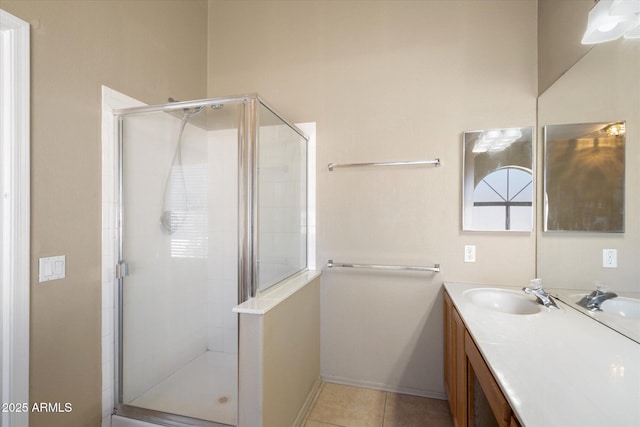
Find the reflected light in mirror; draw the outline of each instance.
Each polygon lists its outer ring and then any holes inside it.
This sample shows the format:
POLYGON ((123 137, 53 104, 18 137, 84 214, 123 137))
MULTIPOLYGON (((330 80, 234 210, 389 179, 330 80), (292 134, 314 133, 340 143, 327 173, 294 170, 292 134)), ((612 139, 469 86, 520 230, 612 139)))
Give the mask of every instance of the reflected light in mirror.
POLYGON ((609 136, 616 136, 624 134, 626 132, 625 123, 623 122, 616 122, 618 123, 613 123, 604 128, 604 132, 609 136))
POLYGON ((625 123, 622 121, 593 123, 544 126, 544 231, 555 231, 624 233, 625 203, 624 197, 625 185, 625 123))
POLYGON ((489 130, 482 133, 476 142, 473 149, 473 153, 480 153, 490 151, 495 152, 504 150, 515 141, 522 137, 522 132, 517 128, 509 128, 511 129, 497 130, 489 130))

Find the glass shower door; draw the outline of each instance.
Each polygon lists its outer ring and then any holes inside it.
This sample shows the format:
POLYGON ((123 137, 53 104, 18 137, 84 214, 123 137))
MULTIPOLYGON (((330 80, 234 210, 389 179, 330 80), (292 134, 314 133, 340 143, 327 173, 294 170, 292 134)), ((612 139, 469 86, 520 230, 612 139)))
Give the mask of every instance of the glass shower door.
POLYGON ((138 114, 124 115, 121 119, 121 259, 128 264, 128 274, 121 281, 119 401, 129 410, 159 416, 155 411, 235 426, 237 415, 237 316, 231 310, 238 302, 238 209, 237 182, 239 113, 242 102, 138 114))

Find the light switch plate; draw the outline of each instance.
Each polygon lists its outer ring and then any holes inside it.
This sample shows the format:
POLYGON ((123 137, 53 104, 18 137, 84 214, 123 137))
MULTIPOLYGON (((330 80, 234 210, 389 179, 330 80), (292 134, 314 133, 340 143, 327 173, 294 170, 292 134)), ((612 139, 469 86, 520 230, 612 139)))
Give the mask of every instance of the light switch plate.
POLYGON ((39 258, 39 282, 44 282, 48 281, 61 279, 65 278, 66 266, 66 256, 55 256, 53 257, 39 258))

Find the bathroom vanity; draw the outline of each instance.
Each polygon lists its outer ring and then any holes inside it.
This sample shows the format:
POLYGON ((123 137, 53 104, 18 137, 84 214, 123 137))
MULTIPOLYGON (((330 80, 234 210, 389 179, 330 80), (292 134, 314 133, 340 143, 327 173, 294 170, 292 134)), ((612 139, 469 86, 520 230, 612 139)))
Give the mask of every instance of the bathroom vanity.
POLYGON ((640 425, 640 345, 559 301, 557 309, 545 308, 519 288, 456 283, 445 283, 444 306, 445 383, 455 427, 469 427, 486 425, 540 427, 602 426, 631 427, 640 425))

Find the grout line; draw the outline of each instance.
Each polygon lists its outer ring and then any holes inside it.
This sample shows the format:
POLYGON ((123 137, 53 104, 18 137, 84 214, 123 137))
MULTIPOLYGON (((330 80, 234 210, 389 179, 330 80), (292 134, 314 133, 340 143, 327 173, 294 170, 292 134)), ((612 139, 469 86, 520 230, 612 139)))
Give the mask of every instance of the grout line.
POLYGON ((325 383, 323 380, 320 386, 320 389, 314 399, 308 410, 308 412, 305 417, 303 427, 306 426, 307 421, 312 421, 333 426, 338 427, 347 427, 349 426, 344 426, 328 422, 321 420, 317 420, 310 417, 311 413, 315 406, 317 402, 320 398, 325 388, 325 383))

